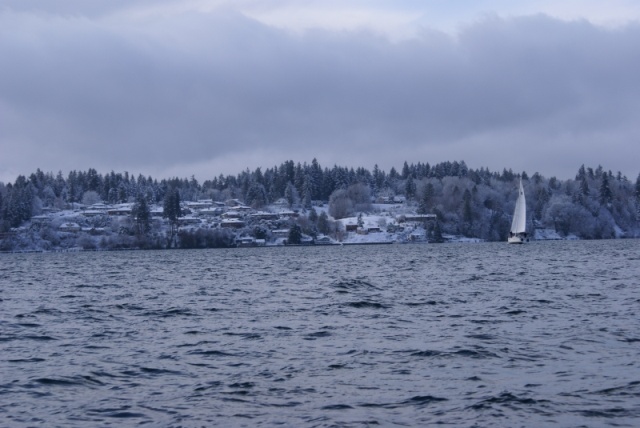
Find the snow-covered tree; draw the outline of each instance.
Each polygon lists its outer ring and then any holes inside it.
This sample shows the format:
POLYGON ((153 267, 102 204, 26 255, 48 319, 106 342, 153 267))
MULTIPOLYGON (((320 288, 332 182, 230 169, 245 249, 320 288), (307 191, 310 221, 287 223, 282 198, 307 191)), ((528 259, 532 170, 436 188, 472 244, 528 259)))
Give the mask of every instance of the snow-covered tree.
POLYGON ((331 231, 330 226, 330 221, 328 216, 326 212, 322 211, 319 215, 318 217, 317 224, 317 228, 319 232, 326 235, 330 234, 331 231))
POLYGON ((354 210, 354 205, 346 190, 347 189, 336 189, 331 195, 329 199, 329 214, 336 219, 339 219, 347 217, 353 214, 354 210))
POLYGON ((268 198, 266 190, 263 184, 262 184, 257 181, 252 181, 249 186, 245 199, 246 204, 247 204, 254 208, 258 209, 264 207, 268 202, 268 198))
POLYGON ((151 229, 150 224, 151 216, 149 206, 144 196, 140 194, 137 198, 135 203, 132 208, 132 215, 134 222, 135 231, 138 236, 143 236, 147 234, 151 229))
POLYGON ((178 218, 182 215, 181 208, 179 191, 176 189, 171 189, 166 192, 163 205, 163 217, 168 220, 170 227, 168 234, 168 245, 170 246, 175 245, 175 239, 178 229, 178 218))
POLYGON ((299 201, 299 194, 295 186, 290 182, 288 182, 285 189, 285 193, 284 196, 288 203, 290 208, 296 205, 298 205, 299 201))
POLYGON ((101 200, 100 196, 97 191, 92 190, 91 190, 84 192, 84 193, 82 197, 82 204, 87 205, 92 205, 101 202, 101 200))
POLYGON ((601 173, 600 196, 600 203, 603 205, 609 205, 612 201, 612 192, 610 188, 609 182, 609 178, 607 173, 601 173))
POLYGON ((312 205, 313 184, 312 183, 313 180, 310 174, 306 174, 304 179, 302 196, 303 206, 306 209, 310 209, 312 205))
POLYGON ((3 210, 0 214, 5 220, 9 227, 18 227, 25 221, 31 218, 33 211, 33 207, 35 195, 34 188, 32 184, 25 179, 27 178, 20 174, 13 185, 10 184, 6 186, 6 196, 4 197, 3 210))
POLYGON ((423 186, 419 199, 418 212, 420 214, 425 214, 430 213, 431 208, 432 208, 435 195, 435 190, 433 184, 429 182, 423 186))
POLYGON ((411 175, 410 173, 405 182, 405 188, 404 186, 405 195, 407 199, 411 199, 415 197, 416 195, 416 186, 414 178, 412 174, 411 175))
POLYGON ((361 183, 356 183, 351 185, 347 189, 347 195, 352 200, 353 206, 356 211, 362 211, 367 212, 371 210, 371 195, 370 188, 367 184, 361 183))
POLYGON ((308 218, 312 223, 316 224, 318 220, 318 215, 316 210, 312 207, 311 207, 309 211, 308 218))

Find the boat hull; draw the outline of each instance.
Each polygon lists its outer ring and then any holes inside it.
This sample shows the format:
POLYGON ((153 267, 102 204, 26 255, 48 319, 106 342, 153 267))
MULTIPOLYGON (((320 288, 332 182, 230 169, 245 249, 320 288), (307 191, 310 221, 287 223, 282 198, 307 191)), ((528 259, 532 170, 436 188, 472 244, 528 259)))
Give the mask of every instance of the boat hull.
POLYGON ((527 237, 522 235, 514 235, 509 237, 507 242, 510 244, 524 244, 524 243, 529 241, 527 237))

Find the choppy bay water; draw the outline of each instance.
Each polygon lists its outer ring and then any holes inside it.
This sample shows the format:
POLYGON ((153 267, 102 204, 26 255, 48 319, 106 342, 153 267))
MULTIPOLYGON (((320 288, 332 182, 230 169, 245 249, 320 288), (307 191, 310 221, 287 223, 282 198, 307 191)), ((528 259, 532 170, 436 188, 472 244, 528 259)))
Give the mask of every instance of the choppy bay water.
POLYGON ((577 242, 536 242, 522 246, 509 246, 503 243, 274 248, 221 250, 0 255, 0 426, 66 426, 421 426, 441 424, 456 426, 639 426, 640 417, 640 240, 577 242))

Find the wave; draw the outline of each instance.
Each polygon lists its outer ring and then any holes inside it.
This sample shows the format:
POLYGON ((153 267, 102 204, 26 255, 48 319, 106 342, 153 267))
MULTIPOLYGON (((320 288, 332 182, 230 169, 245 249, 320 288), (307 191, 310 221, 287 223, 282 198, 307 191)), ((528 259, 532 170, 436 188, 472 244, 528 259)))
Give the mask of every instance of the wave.
POLYGON ((34 379, 33 382, 43 385, 50 386, 78 386, 91 387, 102 386, 106 384, 91 376, 84 375, 84 376, 63 377, 53 378, 48 377, 38 378, 34 379))
POLYGON ((222 335, 229 336, 235 336, 240 337, 247 340, 255 340, 262 339, 262 335, 261 335, 257 333, 240 333, 226 332, 222 335))
POLYGON ((399 351, 402 352, 408 352, 412 357, 433 358, 444 358, 461 357, 477 359, 500 358, 500 356, 484 349, 459 349, 461 350, 449 351, 426 350, 422 351, 399 351))
POLYGON ((321 330, 323 331, 320 331, 308 334, 303 337, 304 340, 315 340, 319 338, 331 337, 331 333, 325 330, 321 330))
POLYGON ((420 407, 427 406, 432 404, 444 402, 449 401, 447 398, 430 395, 426 395, 422 396, 415 396, 405 400, 399 402, 385 403, 368 403, 360 404, 359 407, 372 408, 394 409, 404 407, 420 407))
POLYGON ((515 408, 523 406, 536 406, 549 404, 551 401, 546 399, 538 400, 528 397, 521 397, 506 391, 497 395, 484 398, 468 407, 475 410, 481 410, 492 409, 497 406, 500 407, 502 406, 510 408, 515 408))
POLYGON ((330 286, 340 293, 347 293, 362 290, 381 290, 371 283, 360 278, 352 278, 350 279, 342 279, 331 284, 330 286))
POLYGON ((355 302, 350 302, 345 304, 345 306, 360 309, 387 309, 391 307, 391 305, 388 305, 376 302, 366 301, 357 301, 355 302))

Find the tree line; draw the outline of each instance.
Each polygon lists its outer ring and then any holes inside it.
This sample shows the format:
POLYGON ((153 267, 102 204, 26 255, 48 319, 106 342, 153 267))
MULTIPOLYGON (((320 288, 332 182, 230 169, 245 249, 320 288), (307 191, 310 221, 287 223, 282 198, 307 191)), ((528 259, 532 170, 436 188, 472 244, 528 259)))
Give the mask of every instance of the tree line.
MULTIPOLYGON (((66 176, 38 170, 28 176, 18 176, 14 183, 0 183, 0 232, 5 232, 24 223, 47 207, 65 209, 79 203, 87 205, 102 201, 111 204, 131 202, 144 214, 152 204, 163 205, 171 223, 175 225, 179 212, 179 201, 238 199, 257 209, 279 200, 285 200, 289 206, 309 211, 316 201, 328 201, 330 214, 337 219, 372 210, 372 201, 402 199, 415 206, 418 212, 437 214, 439 227, 443 232, 490 240, 503 240, 508 231, 517 193, 517 178, 522 178, 527 200, 529 228, 539 227, 550 228, 563 235, 573 234, 584 239, 612 238, 623 235, 637 237, 639 233, 640 205, 640 174, 634 184, 623 174, 582 165, 574 178, 563 180, 534 173, 530 177, 526 172, 516 173, 510 169, 497 172, 486 168, 472 169, 463 161, 445 162, 434 164, 405 162, 400 170, 392 168, 387 172, 375 165, 372 169, 335 166, 323 167, 314 159, 309 163, 299 163, 289 160, 270 168, 243 171, 235 175, 220 175, 201 183, 194 178, 174 178, 157 180, 149 176, 113 172, 102 174, 91 168, 86 171, 71 171, 66 176)), ((143 223, 135 225, 142 231, 149 226, 143 223)), ((172 230, 172 238, 176 236, 178 230, 172 230)))

